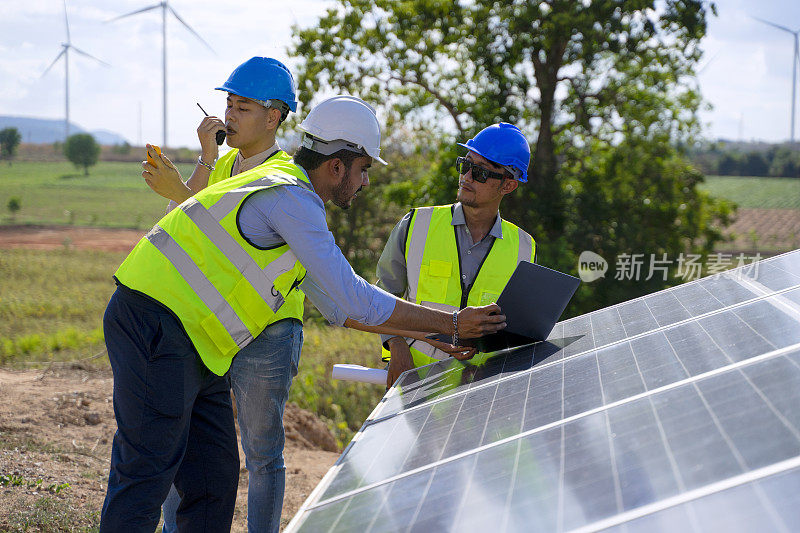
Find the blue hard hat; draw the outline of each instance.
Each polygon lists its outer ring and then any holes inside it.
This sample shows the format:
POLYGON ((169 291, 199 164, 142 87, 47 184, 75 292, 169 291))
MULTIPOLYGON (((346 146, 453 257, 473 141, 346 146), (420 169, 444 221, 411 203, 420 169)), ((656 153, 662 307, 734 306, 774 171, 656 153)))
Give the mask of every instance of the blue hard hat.
POLYGON ((232 93, 250 99, 261 101, 276 99, 286 103, 292 112, 296 111, 297 105, 294 80, 288 68, 278 60, 266 57, 253 57, 240 65, 234 70, 224 84, 216 89, 232 93))
POLYGON ((517 169, 519 173, 518 182, 527 182, 527 172, 530 161, 530 148, 526 138, 517 127, 509 123, 502 122, 483 129, 473 138, 464 143, 456 143, 496 164, 517 169))

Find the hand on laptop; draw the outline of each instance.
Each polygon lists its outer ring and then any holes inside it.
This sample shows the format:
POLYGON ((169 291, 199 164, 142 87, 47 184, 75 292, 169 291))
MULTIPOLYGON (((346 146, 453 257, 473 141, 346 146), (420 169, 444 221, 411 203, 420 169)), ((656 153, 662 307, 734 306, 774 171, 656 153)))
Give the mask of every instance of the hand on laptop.
POLYGON ((467 307, 458 312, 458 338, 472 338, 479 337, 499 331, 506 327, 506 319, 505 315, 501 314, 501 309, 496 303, 481 307, 467 307))

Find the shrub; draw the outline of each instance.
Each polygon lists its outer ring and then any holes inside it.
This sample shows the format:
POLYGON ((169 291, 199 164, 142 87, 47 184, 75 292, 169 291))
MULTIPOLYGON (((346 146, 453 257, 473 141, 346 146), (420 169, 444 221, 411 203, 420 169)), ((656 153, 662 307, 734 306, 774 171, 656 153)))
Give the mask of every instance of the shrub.
POLYGON ((69 137, 64 146, 64 153, 68 160, 72 162, 76 167, 84 169, 84 174, 88 175, 88 168, 96 164, 98 160, 100 152, 100 147, 95 140, 90 134, 76 134, 69 137))

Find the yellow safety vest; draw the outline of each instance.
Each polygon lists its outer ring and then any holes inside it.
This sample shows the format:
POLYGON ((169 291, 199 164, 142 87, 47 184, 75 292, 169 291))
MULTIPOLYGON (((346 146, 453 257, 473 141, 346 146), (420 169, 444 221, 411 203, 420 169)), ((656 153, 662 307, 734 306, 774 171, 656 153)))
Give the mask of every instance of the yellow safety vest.
POLYGON ((228 369, 234 356, 271 323, 289 317, 302 320, 304 294, 296 288, 306 272, 286 244, 263 250, 246 241, 238 228, 238 214, 245 199, 257 191, 276 186, 299 186, 314 190, 303 172, 284 152, 270 158, 269 163, 224 180, 201 191, 165 216, 143 237, 115 273, 119 282, 156 300, 168 308, 177 316, 206 366, 217 375, 223 375, 228 369))
MULTIPOLYGON (((535 241, 528 233, 508 221, 501 219, 502 239, 495 239, 471 286, 465 286, 462 280, 456 233, 452 221, 454 205, 417 208, 412 211, 405 250, 408 284, 405 299, 421 305, 450 312, 469 306, 481 306, 496 302, 519 262, 524 261, 533 262, 535 255, 535 241)), ((408 339, 415 366, 422 366, 450 357, 447 353, 419 340, 408 339)), ((382 352, 384 360, 389 360, 390 352, 384 348, 382 352)))
MULTIPOLYGON (((220 158, 219 158, 214 166, 214 170, 210 173, 207 186, 213 185, 221 181, 231 177, 232 168, 239 150, 237 148, 233 148, 220 158)), ((279 152, 273 157, 286 155, 285 153, 279 152)), ((265 163, 271 162, 269 158, 265 163)))
MULTIPOLYGON (((274 322, 284 318, 296 318, 302 322, 304 311, 304 300, 305 296, 299 288, 296 288, 277 313, 274 322)), ((232 177, 232 171, 235 160, 239 152, 239 148, 234 148, 218 159, 214 170, 210 174, 207 187, 229 178, 232 177)), ((268 173, 271 164, 277 161, 291 161, 291 156, 283 150, 278 150, 263 163, 250 170, 255 171, 260 168, 264 173, 268 173)))
MULTIPOLYGON (((232 174, 232 169, 236 158, 240 149, 234 148, 217 160, 214 170, 210 173, 207 186, 213 185, 223 180, 230 178, 232 174)), ((277 157, 287 159, 291 158, 284 151, 278 150, 263 163, 256 168, 270 164, 273 159, 277 157)))

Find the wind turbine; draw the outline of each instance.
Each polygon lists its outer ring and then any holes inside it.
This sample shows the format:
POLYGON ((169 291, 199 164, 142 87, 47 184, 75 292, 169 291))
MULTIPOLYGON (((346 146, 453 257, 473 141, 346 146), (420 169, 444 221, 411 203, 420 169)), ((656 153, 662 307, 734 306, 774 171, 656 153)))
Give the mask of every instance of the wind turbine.
POLYGON ((753 17, 757 20, 773 27, 789 33, 794 36, 793 72, 792 77, 791 115, 791 142, 794 143, 795 137, 795 112, 796 96, 797 74, 797 67, 800 60, 799 42, 798 35, 800 35, 800 30, 795 31, 783 26, 755 17, 753 17))
POLYGON ((167 11, 171 12, 174 17, 191 33, 196 37, 210 50, 214 52, 213 48, 193 29, 187 24, 169 4, 168 0, 164 0, 157 4, 134 11, 114 18, 107 22, 110 22, 138 14, 156 9, 161 8, 162 12, 162 75, 163 91, 162 98, 163 106, 162 110, 163 116, 163 147, 167 147, 167 60, 166 49, 167 41, 166 37, 167 19, 167 11))
POLYGON ((66 0, 64 0, 64 12, 67 41, 61 44, 62 50, 43 73, 42 77, 64 56, 65 74, 65 141, 69 136, 69 53, 70 49, 79 54, 94 60, 106 66, 110 66, 109 64, 79 49, 71 44, 71 40, 67 15, 66 0))

